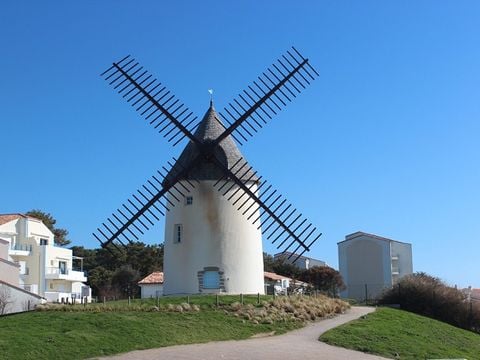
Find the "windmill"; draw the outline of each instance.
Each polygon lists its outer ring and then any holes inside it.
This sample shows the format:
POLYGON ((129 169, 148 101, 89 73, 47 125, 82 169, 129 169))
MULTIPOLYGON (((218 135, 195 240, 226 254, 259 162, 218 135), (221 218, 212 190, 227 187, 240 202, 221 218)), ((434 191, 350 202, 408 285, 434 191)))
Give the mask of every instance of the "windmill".
POLYGON ((99 227, 94 235, 104 249, 136 241, 162 216, 166 216, 164 247, 165 294, 195 293, 264 293, 262 234, 280 249, 296 259, 309 249, 321 235, 314 226, 248 164, 236 146, 246 142, 314 80, 318 74, 306 59, 293 46, 245 89, 219 114, 215 109, 212 102, 201 121, 163 85, 155 79, 134 59, 128 56, 113 64, 101 76, 130 103, 151 126, 174 146, 186 138, 188 142, 178 159, 174 158, 158 171, 99 227))

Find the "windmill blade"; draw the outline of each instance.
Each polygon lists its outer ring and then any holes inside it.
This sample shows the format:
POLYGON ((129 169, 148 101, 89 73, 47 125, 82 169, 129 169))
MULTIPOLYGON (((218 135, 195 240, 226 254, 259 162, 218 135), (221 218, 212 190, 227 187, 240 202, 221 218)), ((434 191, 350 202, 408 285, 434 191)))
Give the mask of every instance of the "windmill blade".
POLYGON ((310 65, 309 60, 305 58, 292 46, 292 50, 285 53, 253 82, 254 83, 236 97, 230 105, 224 108, 224 112, 219 115, 228 122, 227 128, 223 134, 218 137, 215 143, 217 144, 230 135, 236 135, 235 138, 242 138, 245 142, 257 132, 265 124, 303 90, 313 80, 319 75, 315 69, 310 65))
POLYGON ((159 171, 154 175, 134 194, 104 222, 102 224, 93 235, 100 243, 102 247, 108 249, 111 245, 120 250, 118 244, 125 246, 127 242, 138 241, 142 235, 154 225, 154 221, 159 221, 162 216, 185 197, 196 185, 187 179, 184 184, 178 180, 182 178, 195 166, 196 160, 187 168, 182 166, 174 158, 172 162, 168 162, 168 167, 162 167, 163 172, 159 171), (166 194, 171 194, 168 199, 166 194))
POLYGON ((197 117, 186 107, 161 83, 155 79, 134 59, 128 55, 119 61, 113 63, 111 67, 104 71, 101 76, 139 112, 160 134, 175 146, 186 137, 198 144, 198 140, 194 136, 192 131, 197 127, 197 117))
POLYGON ((295 256, 294 262, 307 251, 322 234, 301 214, 289 204, 285 198, 263 180, 259 176, 258 183, 252 180, 258 173, 251 168, 243 158, 228 169, 221 161, 214 157, 213 162, 224 172, 224 179, 230 181, 217 181, 214 185, 223 196, 229 195, 228 200, 245 216, 260 228, 262 223, 262 233, 274 244, 285 253, 290 252, 288 258, 295 256), (253 174, 248 178, 244 178, 247 173, 253 174), (232 193, 230 192, 236 185, 237 189, 232 193), (256 190, 254 184, 258 184, 256 190))

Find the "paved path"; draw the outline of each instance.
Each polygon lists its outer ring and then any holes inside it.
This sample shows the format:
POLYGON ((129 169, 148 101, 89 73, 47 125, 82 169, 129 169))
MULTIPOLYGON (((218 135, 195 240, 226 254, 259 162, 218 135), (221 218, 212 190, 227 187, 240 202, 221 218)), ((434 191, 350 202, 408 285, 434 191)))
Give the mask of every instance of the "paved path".
POLYGON ((219 359, 234 360, 274 360, 294 359, 309 360, 379 360, 385 358, 336 347, 318 341, 319 335, 330 329, 350 321, 375 310, 374 308, 360 307, 352 307, 347 313, 311 324, 303 328, 282 335, 244 340, 213 342, 201 344, 183 345, 136 351, 100 359, 117 360, 175 359, 182 360, 215 360, 219 359))

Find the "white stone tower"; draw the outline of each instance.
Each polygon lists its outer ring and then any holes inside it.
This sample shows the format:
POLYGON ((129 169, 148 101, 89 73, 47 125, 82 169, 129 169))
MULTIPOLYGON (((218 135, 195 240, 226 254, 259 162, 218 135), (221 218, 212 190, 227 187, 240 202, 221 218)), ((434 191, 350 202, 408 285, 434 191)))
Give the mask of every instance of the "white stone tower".
MULTIPOLYGON (((165 245, 164 266, 165 280, 164 295, 175 294, 217 293, 239 294, 264 293, 262 237, 260 228, 245 216, 232 203, 243 193, 239 191, 229 202, 228 198, 238 190, 237 185, 233 186, 225 196, 213 186, 219 180, 223 181, 224 174, 213 164, 204 159, 189 173, 187 178, 179 181, 191 181, 196 186, 166 214, 164 247, 165 245)), ((211 102, 209 108, 194 134, 200 142, 207 143, 215 140, 225 129, 211 102)), ((215 154, 230 169, 242 156, 232 138, 228 135, 215 150, 215 154)), ((178 166, 187 167, 198 154, 197 146, 190 142, 183 151, 177 162, 178 166)), ((242 175, 242 180, 250 179, 247 185, 256 193, 257 179, 252 173, 248 172, 242 175)), ((230 188, 232 183, 224 187, 224 191, 230 188)))

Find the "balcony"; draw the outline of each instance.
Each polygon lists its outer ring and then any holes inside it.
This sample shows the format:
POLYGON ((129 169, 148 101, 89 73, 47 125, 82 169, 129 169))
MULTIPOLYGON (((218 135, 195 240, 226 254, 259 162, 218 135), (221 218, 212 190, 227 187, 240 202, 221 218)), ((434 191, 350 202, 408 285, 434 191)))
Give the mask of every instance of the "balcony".
POLYGON ((11 256, 29 256, 31 253, 32 249, 32 245, 28 244, 13 243, 10 247, 9 254, 11 256))
POLYGON ((78 271, 71 269, 62 269, 54 267, 47 267, 45 273, 45 278, 48 279, 55 279, 71 281, 76 281, 83 282, 87 281, 87 279, 83 271, 78 271))

